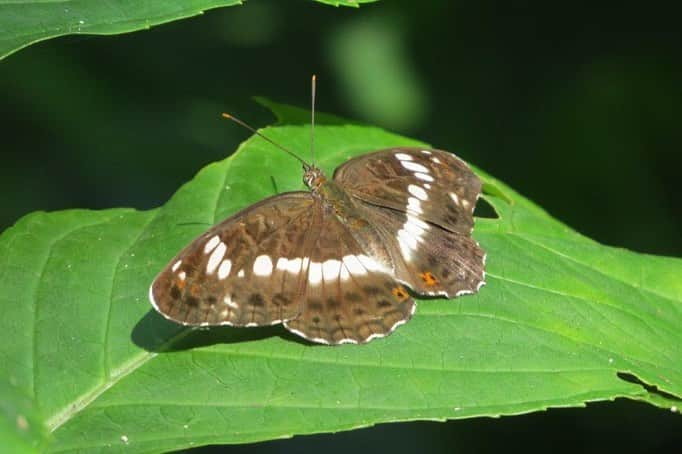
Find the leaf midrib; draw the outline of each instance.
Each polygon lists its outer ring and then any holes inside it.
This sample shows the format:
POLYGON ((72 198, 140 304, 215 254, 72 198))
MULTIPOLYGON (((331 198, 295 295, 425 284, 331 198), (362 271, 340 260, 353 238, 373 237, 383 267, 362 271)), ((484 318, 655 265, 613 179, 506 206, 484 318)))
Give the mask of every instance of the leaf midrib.
MULTIPOLYGON (((64 410, 57 412, 47 419, 46 426, 49 431, 53 432, 71 419, 75 415, 87 407, 101 395, 122 379, 137 370, 158 354, 158 352, 144 352, 133 357, 116 370, 120 372, 104 381, 87 392, 80 395, 78 399, 74 399, 74 403, 67 405, 64 410)), ((159 345, 159 352, 163 351, 174 343, 188 335, 192 331, 189 329, 183 329, 167 340, 163 343, 159 345)))
POLYGON ((62 241, 76 232, 108 222, 118 215, 113 215, 105 220, 99 220, 96 222, 78 226, 53 239, 53 240, 47 247, 47 253, 40 267, 40 271, 37 277, 35 286, 31 291, 31 299, 33 300, 32 311, 33 316, 31 320, 32 325, 31 328, 32 335, 31 336, 32 373, 31 378, 31 395, 37 397, 37 391, 35 386, 37 366, 36 358, 38 357, 37 347, 37 321, 39 305, 39 301, 37 297, 37 292, 40 287, 42 280, 48 264, 53 254, 55 247, 62 241))
POLYGON ((109 346, 109 340, 111 316, 113 304, 113 294, 117 277, 120 273, 120 267, 123 257, 136 245, 151 223, 157 219, 159 211, 157 210, 153 216, 150 216, 148 221, 140 229, 139 233, 125 250, 119 255, 113 268, 114 272, 111 278, 111 283, 107 300, 108 302, 104 337, 103 341, 104 353, 102 356, 102 365, 107 381, 112 377, 112 368, 110 367, 109 346))
MULTIPOLYGON (((54 431, 90 404, 119 381, 144 365, 158 353, 144 352, 139 357, 134 357, 119 369, 118 375, 112 375, 102 383, 88 392, 75 399, 76 403, 68 406, 64 411, 56 413, 46 422, 49 430, 54 431)), ((412 365, 408 367, 382 364, 360 363, 350 364, 346 362, 328 362, 353 367, 371 367, 412 370, 435 370, 447 372, 497 373, 501 372, 514 373, 549 373, 550 371, 528 369, 506 370, 477 370, 467 369, 433 368, 412 365)), ((591 347, 599 351, 614 353, 589 342, 523 322, 507 319, 498 315, 493 316, 479 313, 460 313, 465 316, 487 318, 523 326, 567 339, 579 344, 591 347)), ((526 286, 538 290, 586 301, 592 303, 581 296, 566 294, 488 273, 490 277, 506 281, 513 284, 526 286)), ((291 357, 238 352, 237 351, 225 352, 212 349, 212 353, 291 360, 300 359, 291 357)), ((161 345, 157 351, 162 351, 193 331, 188 329, 180 331, 161 345)), ((610 367, 605 368, 565 369, 553 371, 558 373, 584 371, 609 371, 617 369, 610 367)), ((136 239, 126 251, 132 249, 144 232, 158 215, 156 213, 152 218, 141 230, 136 239)), ((452 316, 456 314, 438 314, 425 312, 421 316, 452 316)), ((74 229, 55 240, 55 243, 79 229, 74 229)), ((100 223, 108 222, 111 218, 107 220, 85 226, 79 226, 79 228, 91 227, 100 223)), ((617 309, 634 316, 620 307, 607 304, 607 306, 617 309)), ((655 367, 659 367, 644 360, 638 359, 641 363, 655 367)), ((114 281, 119 271, 120 259, 115 270, 114 281)), ((304 358, 305 361, 324 362, 318 359, 304 358)), ((213 213, 215 218, 219 201, 213 213)), ((667 358, 664 352, 658 353, 667 358)), ((525 239, 521 235, 517 235, 520 239, 525 239)), ((549 252, 554 252, 550 248, 546 248, 549 252)), ((587 266, 577 261, 576 263, 587 266)))
MULTIPOLYGON (((53 432, 67 422, 75 415, 84 409, 119 381, 135 371, 156 356, 157 352, 144 352, 123 363, 121 367, 113 368, 109 367, 109 361, 105 351, 103 368, 106 379, 86 393, 81 394, 62 410, 57 412, 47 419, 46 424, 49 431, 53 432), (117 374, 112 374, 110 370, 116 370, 117 374)), ((114 284, 120 272, 120 264, 123 256, 135 246, 149 227, 159 216, 161 209, 157 209, 141 229, 132 242, 118 258, 111 281, 106 329, 104 343, 105 349, 108 344, 109 327, 113 297, 114 284)), ((224 172, 223 183, 218 189, 213 211, 213 223, 215 223, 219 204, 232 164, 233 158, 241 148, 241 146, 233 155, 226 159, 227 167, 224 172)), ((191 329, 183 329, 160 345, 157 351, 161 352, 190 333, 191 329)), ((54 245, 79 229, 107 223, 116 216, 113 216, 102 221, 85 226, 80 226, 72 231, 66 233, 53 241, 49 253, 53 250, 54 245)), ((35 341, 35 319, 37 300, 34 294, 34 333, 33 340, 35 341)), ((42 267, 41 276, 50 257, 48 257, 42 267)), ((35 365, 34 367, 33 387, 35 385, 35 365)), ((35 342, 34 343, 34 362, 35 360, 35 342)), ((37 282, 41 281, 40 276, 37 282)))
MULTIPOLYGON (((124 363, 121 367, 115 369, 118 373, 109 375, 114 368, 105 367, 108 378, 88 392, 80 395, 75 404, 69 405, 62 411, 54 414, 47 422, 49 430, 54 431, 68 421, 75 415, 87 407, 99 397, 123 378, 139 369, 157 355, 153 352, 142 352, 124 363)), ((400 366, 381 364, 353 364, 333 362, 340 365, 348 366, 419 370, 435 370, 447 372, 496 373, 560 373, 602 371, 615 371, 615 367, 550 370, 534 369, 485 370, 434 368, 419 366, 400 366)), ((605 277, 629 286, 629 284, 618 278, 577 259, 553 249, 518 232, 503 232, 518 238, 581 266, 599 273, 605 277)), ((120 263, 126 252, 133 249, 149 226, 158 216, 158 211, 141 229, 136 238, 117 260, 110 290, 105 339, 105 346, 108 341, 114 283, 120 272, 120 263)), ((491 315, 466 313, 467 316, 486 317, 541 331, 570 340, 579 344, 586 345, 603 352, 611 352, 589 342, 578 339, 534 325, 491 315)), ((243 149, 242 145, 226 160, 226 166, 223 173, 222 184, 218 189, 213 210, 213 223, 215 223, 221 201, 224 195, 224 188, 231 172, 233 160, 243 149)), ((490 274, 491 277, 543 291, 595 303, 580 296, 567 294, 490 274)), ((103 223, 109 222, 112 218, 106 220, 73 229, 53 241, 41 271, 41 277, 55 244, 79 229, 90 227, 103 223)), ((164 342, 157 351, 162 351, 189 334, 192 330, 182 330, 164 342)), ((233 351, 226 352, 210 350, 214 353, 292 360, 295 358, 276 356, 269 354, 256 355, 233 351)), ((670 297, 658 293, 646 287, 638 287, 638 289, 671 302, 676 303, 670 297)), ((640 320, 641 318, 619 306, 603 303, 612 308, 623 312, 640 320)), ((332 159, 343 153, 339 151, 330 155, 332 159)), ((643 363, 655 367, 659 366, 637 359, 643 363)), ((490 234, 502 235, 502 232, 486 232, 490 234)), ((315 359, 305 358, 306 361, 320 361, 315 359)), ((32 387, 35 386, 35 367, 32 387)), ((658 353, 670 360, 662 351, 658 353)), ((443 315, 426 313, 420 315, 443 315)), ((95 404, 95 408, 106 406, 95 404)), ((34 300, 37 305, 34 288, 34 300)), ((35 317, 33 321, 35 331, 35 317)), ((34 362, 36 356, 34 350, 34 362)))

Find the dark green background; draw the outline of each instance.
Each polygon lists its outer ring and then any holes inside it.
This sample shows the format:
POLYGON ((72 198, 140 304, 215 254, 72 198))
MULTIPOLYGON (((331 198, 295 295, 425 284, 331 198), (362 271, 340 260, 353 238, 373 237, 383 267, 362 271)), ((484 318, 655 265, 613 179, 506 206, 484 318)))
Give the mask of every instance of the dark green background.
MULTIPOLYGON (((573 228, 603 243, 655 254, 682 256, 682 209, 676 197, 682 165, 682 36, 679 11, 653 4, 584 6, 521 2, 384 1, 357 9, 333 8, 307 1, 253 0, 244 6, 210 11, 202 16, 137 33, 111 37, 67 37, 34 45, 0 62, 3 147, 0 171, 4 208, 0 214, 0 230, 11 226, 20 216, 35 210, 129 206, 144 209, 158 206, 205 164, 226 157, 249 133, 218 117, 225 109, 260 127, 272 122, 271 114, 251 100, 253 94, 299 105, 309 104, 309 75, 318 73, 318 109, 353 118, 415 137, 456 153, 514 187, 573 228)), ((228 448, 240 452, 275 451, 342 452, 359 449, 400 452, 497 452, 510 449, 569 451, 677 452, 682 443, 680 416, 640 404, 620 401, 517 417, 433 423, 394 424, 337 435, 323 435, 228 448)))

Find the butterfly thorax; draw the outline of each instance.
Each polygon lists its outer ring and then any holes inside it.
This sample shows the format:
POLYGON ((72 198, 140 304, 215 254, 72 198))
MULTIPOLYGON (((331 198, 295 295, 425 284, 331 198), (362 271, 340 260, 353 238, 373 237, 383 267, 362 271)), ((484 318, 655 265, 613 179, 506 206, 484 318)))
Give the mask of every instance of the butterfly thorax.
POLYGON ((338 183, 333 180, 328 180, 321 169, 312 166, 305 169, 304 181, 315 197, 319 198, 324 208, 341 220, 348 226, 357 227, 363 227, 367 225, 366 221, 360 216, 355 205, 350 197, 347 193, 338 183))
POLYGON ((328 180, 322 171, 322 170, 314 166, 310 166, 306 164, 303 166, 304 170, 303 182, 313 193, 317 193, 320 186, 328 180))

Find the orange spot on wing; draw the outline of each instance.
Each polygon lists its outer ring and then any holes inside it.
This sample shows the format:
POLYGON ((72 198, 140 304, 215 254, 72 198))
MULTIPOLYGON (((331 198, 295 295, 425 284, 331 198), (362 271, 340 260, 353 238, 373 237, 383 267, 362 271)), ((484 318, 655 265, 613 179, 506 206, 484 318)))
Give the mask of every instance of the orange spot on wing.
POLYGON ((439 282, 433 275, 430 271, 426 271, 420 274, 420 276, 427 286, 434 286, 438 284, 439 282))
POLYGON ((177 279, 179 280, 176 281, 176 286, 181 290, 185 288, 186 282, 186 281, 177 279))
POLYGON ((392 293, 398 301, 403 301, 408 298, 408 294, 404 288, 400 286, 392 288, 392 293))

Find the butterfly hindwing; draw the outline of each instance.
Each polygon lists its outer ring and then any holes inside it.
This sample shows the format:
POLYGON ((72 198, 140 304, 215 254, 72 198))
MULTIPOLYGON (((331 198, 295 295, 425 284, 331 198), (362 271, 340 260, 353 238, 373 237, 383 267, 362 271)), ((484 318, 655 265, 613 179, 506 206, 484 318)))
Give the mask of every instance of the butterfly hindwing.
POLYGON ((330 344, 367 342, 375 338, 385 336, 410 319, 416 305, 405 288, 393 278, 389 255, 376 240, 373 250, 369 251, 360 245, 368 238, 374 238, 374 229, 369 226, 353 227, 342 224, 333 214, 326 214, 310 254, 303 308, 299 316, 284 323, 287 329, 310 340, 330 344))
POLYGON ((476 292, 484 282, 485 253, 470 235, 473 225, 473 212, 481 187, 480 181, 465 163, 455 156, 444 151, 415 148, 394 148, 362 155, 347 162, 336 170, 335 179, 353 198, 363 217, 383 235, 383 241, 392 258, 395 277, 406 284, 417 294, 454 296, 476 292))
POLYGON ((414 311, 414 302, 404 287, 391 276, 390 256, 383 249, 372 229, 358 233, 361 239, 371 237, 375 240, 369 252, 359 244, 372 241, 358 241, 343 224, 308 193, 301 192, 284 194, 267 199, 225 220, 198 238, 177 255, 160 274, 151 287, 151 298, 157 310, 170 319, 186 325, 205 326, 226 324, 236 326, 261 326, 284 322, 286 328, 310 340, 329 344, 366 342, 374 338, 384 336, 409 319, 414 311))
POLYGON ((293 192, 278 195, 264 200, 221 222, 192 242, 172 260, 154 281, 150 290, 150 298, 158 311, 167 318, 186 325, 212 325, 257 326, 273 324, 298 315, 300 308, 299 291, 304 286, 306 249, 310 247, 309 236, 314 218, 312 214, 319 205, 309 192, 293 192))
POLYGON ((485 274, 484 269, 485 253, 471 236, 449 231, 439 226, 422 220, 413 214, 386 208, 367 205, 363 202, 359 202, 359 207, 364 207, 363 213, 378 230, 383 233, 386 245, 394 263, 394 274, 396 278, 410 287, 415 293, 429 296, 440 295, 453 297, 469 293, 475 293, 484 283, 485 274))

